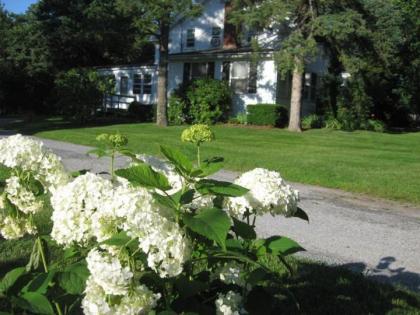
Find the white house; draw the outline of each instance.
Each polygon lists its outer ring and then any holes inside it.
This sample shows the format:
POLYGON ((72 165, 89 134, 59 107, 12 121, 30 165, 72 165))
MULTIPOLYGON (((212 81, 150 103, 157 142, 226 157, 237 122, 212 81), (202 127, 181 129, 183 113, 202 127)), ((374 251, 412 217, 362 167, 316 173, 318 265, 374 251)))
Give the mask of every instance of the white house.
MULTIPOLYGON (((217 0, 202 0, 203 9, 201 16, 194 18, 181 18, 171 27, 169 49, 168 82, 168 93, 170 93, 183 82, 202 77, 209 77, 221 80, 226 80, 232 88, 234 95, 234 113, 244 111, 249 104, 268 103, 289 104, 290 100, 291 82, 290 78, 283 79, 278 75, 273 58, 273 51, 280 41, 277 34, 266 32, 257 34, 249 32, 239 40, 235 33, 235 27, 229 24, 226 17, 230 9, 229 1, 217 0), (258 62, 252 62, 251 38, 257 39, 260 47, 258 62)), ((117 96, 114 96, 114 101, 121 99, 125 101, 134 100, 147 104, 156 103, 157 72, 156 67, 159 56, 155 53, 155 65, 120 67, 101 69, 102 73, 115 75, 117 96)), ((325 72, 327 65, 327 59, 320 54, 313 63, 308 65, 305 70, 305 82, 303 100, 303 115, 313 112, 315 108, 315 97, 320 75, 325 72)))

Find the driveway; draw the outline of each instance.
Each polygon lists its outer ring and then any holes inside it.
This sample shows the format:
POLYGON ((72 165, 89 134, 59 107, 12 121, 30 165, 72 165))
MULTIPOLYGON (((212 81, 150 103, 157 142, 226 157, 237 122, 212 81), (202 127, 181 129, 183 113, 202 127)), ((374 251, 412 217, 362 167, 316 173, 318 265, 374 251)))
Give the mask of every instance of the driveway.
MULTIPOLYGON (((257 220, 257 231, 261 236, 284 235, 292 238, 299 242, 307 251, 301 255, 311 259, 335 265, 342 265, 356 272, 361 272, 367 276, 378 280, 402 285, 416 291, 420 291, 420 208, 416 207, 336 190, 295 183, 290 183, 300 191, 301 200, 300 205, 308 214, 310 218, 310 223, 297 219, 287 219, 280 217, 263 216, 257 220)), ((50 140, 42 139, 45 145, 62 157, 64 163, 69 170, 89 169, 93 172, 99 172, 108 170, 109 161, 105 158, 99 159, 86 155, 90 147, 50 140)), ((221 180, 232 180, 239 174, 228 171, 221 171, 214 177, 221 180)), ((117 167, 123 167, 128 161, 124 158, 117 158, 117 167)))

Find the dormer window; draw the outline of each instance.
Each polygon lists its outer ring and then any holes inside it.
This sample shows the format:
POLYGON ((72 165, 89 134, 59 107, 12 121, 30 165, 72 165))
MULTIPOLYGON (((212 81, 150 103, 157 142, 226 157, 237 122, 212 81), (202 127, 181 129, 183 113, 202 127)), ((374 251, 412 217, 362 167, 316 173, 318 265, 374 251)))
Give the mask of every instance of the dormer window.
POLYGON ((195 29, 189 29, 187 30, 186 47, 189 48, 193 48, 195 45, 195 29))

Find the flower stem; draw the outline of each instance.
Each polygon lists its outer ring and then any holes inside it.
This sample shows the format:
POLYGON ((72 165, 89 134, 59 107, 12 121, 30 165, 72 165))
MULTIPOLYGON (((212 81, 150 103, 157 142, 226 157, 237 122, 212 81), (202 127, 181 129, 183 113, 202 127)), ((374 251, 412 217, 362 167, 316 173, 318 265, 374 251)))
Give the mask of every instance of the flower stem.
POLYGON ((62 315, 62 312, 60 307, 58 303, 56 301, 54 304, 56 308, 57 312, 58 315, 62 315))
POLYGON ((200 143, 197 143, 197 163, 199 168, 201 167, 200 164, 201 157, 200 154, 200 143))
POLYGON ((43 248, 42 242, 40 237, 38 237, 36 243, 37 241, 38 246, 38 250, 40 254, 43 265, 43 266, 45 273, 48 273, 48 268, 46 260, 45 255, 43 248))
POLYGON ((111 180, 113 183, 115 178, 114 169, 115 153, 115 152, 114 148, 112 151, 111 158, 111 167, 110 171, 111 175, 111 180))

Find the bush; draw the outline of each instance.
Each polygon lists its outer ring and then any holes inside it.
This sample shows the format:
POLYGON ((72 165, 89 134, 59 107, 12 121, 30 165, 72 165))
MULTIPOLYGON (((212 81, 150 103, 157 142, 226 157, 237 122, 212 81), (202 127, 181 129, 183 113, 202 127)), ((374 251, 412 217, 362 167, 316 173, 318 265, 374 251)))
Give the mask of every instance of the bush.
POLYGON ((340 130, 342 129, 342 125, 339 120, 333 117, 329 117, 325 122, 325 128, 330 129, 336 130, 340 130))
POLYGON ((369 130, 377 132, 384 132, 386 128, 386 127, 383 121, 372 119, 368 119, 366 129, 369 130))
POLYGON ((228 122, 232 124, 243 124, 243 125, 247 124, 247 116, 246 112, 241 112, 236 115, 236 116, 229 118, 228 122))
POLYGON ((273 104, 257 104, 255 105, 248 105, 247 108, 248 113, 247 118, 247 123, 254 125, 261 125, 281 127, 284 126, 287 121, 288 117, 288 112, 287 107, 273 104))
POLYGON ((129 116, 136 119, 137 120, 143 122, 150 122, 154 120, 154 116, 155 106, 152 105, 142 104, 136 101, 134 101, 130 103, 128 110, 129 116))
POLYGON ((57 105, 61 110, 63 115, 77 119, 82 123, 86 122, 91 117, 95 115, 98 110, 102 105, 103 97, 104 93, 111 93, 115 84, 108 78, 100 75, 96 70, 76 69, 73 69, 59 74, 55 82, 56 86, 56 93, 59 100, 57 105))
POLYGON ((218 122, 226 122, 231 109, 232 100, 231 95, 231 91, 228 85, 223 81, 212 79, 200 79, 192 82, 187 90, 187 98, 191 123, 214 124, 218 122))
POLYGON ((181 125, 187 122, 188 118, 187 111, 187 105, 184 100, 180 97, 174 94, 172 94, 169 99, 168 110, 168 116, 169 124, 174 125, 181 125))
POLYGON ((205 178, 223 168, 223 158, 218 156, 202 160, 200 153, 204 143, 214 141, 215 136, 208 126, 196 125, 183 132, 182 140, 196 146, 196 159, 190 160, 181 150, 161 145, 161 151, 166 161, 153 156, 138 155, 127 148, 128 138, 121 134, 101 134, 96 137, 99 147, 89 152, 110 158, 110 179, 88 172, 67 173, 58 156, 46 150, 38 140, 17 135, 0 140, 1 166, 10 168, 0 201, 6 205, 1 213, 0 233, 9 248, 15 240, 24 238, 25 244, 33 243, 32 252, 27 254, 28 264, 11 270, 2 268, 1 274, 8 272, 0 281, 1 294, 0 309, 15 314, 55 314, 53 304, 60 315, 62 310, 72 310, 64 314, 187 314, 222 314, 227 309, 232 314, 276 314, 283 302, 296 304, 294 296, 277 299, 278 292, 285 292, 285 274, 278 269, 294 271, 284 258, 304 249, 298 243, 284 236, 259 237, 255 230, 256 219, 269 213, 274 216, 294 217, 309 221, 308 216, 298 205, 298 192, 285 184, 279 173, 260 168, 242 174, 234 184, 205 178), (114 163, 117 153, 131 157, 132 162, 128 168, 115 170, 114 163), (54 226, 47 230, 38 228, 34 215, 41 215, 54 226), (57 256, 49 255, 56 248, 57 256))
POLYGON ((311 114, 303 118, 301 122, 302 128, 306 129, 321 128, 322 128, 323 124, 323 117, 315 114, 311 114))

